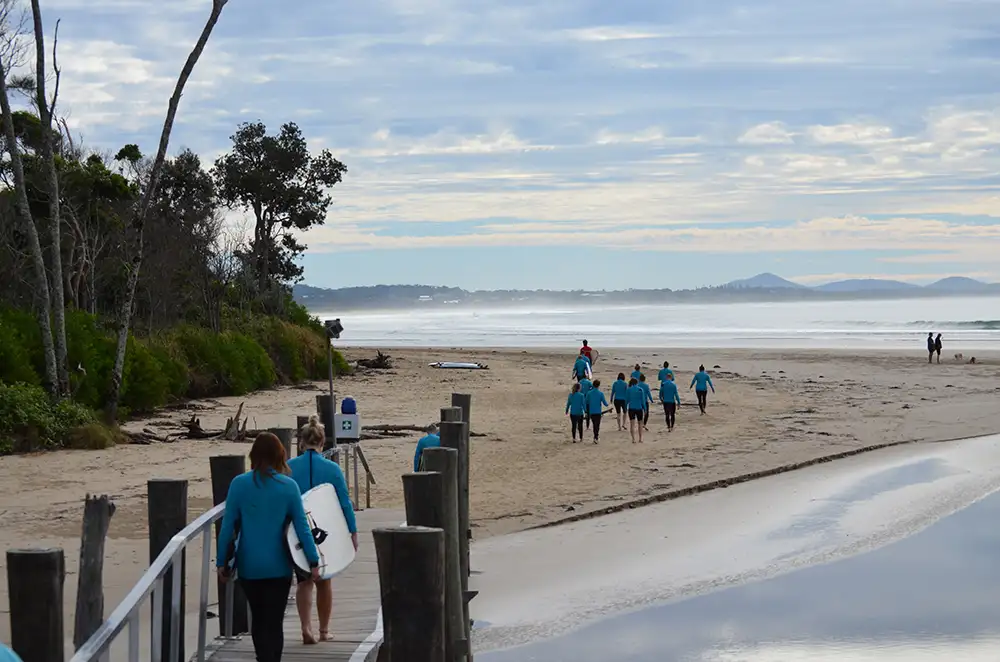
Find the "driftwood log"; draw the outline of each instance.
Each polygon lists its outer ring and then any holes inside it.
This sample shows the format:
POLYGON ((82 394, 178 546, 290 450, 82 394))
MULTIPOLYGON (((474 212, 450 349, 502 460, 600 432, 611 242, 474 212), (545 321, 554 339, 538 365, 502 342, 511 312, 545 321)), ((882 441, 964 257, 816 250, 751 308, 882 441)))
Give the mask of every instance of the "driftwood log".
POLYGON ((392 369, 393 365, 391 357, 387 354, 377 351, 376 357, 372 359, 360 359, 356 362, 358 367, 376 370, 385 370, 392 369))

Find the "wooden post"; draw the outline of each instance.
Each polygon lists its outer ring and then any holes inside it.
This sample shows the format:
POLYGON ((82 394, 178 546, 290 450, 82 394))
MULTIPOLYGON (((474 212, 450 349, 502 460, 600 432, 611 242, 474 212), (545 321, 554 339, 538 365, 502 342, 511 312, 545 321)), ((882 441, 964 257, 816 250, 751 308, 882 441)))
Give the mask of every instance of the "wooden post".
POLYGON ((470 412, 471 414, 471 394, 452 393, 452 407, 459 407, 462 411, 462 415, 461 420, 471 426, 470 412))
MULTIPOLYGON (((450 448, 428 448, 422 454, 425 471, 436 472, 442 474, 443 520, 439 527, 445 530, 446 581, 446 607, 449 641, 455 643, 454 654, 449 660, 465 660, 469 652, 469 620, 462 590, 459 537, 457 469, 458 465, 457 451, 450 448)), ((407 523, 424 524, 418 521, 411 522, 408 507, 407 512, 407 523)))
POLYGON ((10 643, 13 650, 25 662, 64 662, 63 594, 65 574, 65 561, 62 549, 33 550, 9 550, 6 555, 11 637, 10 643))
POLYGON ((295 437, 296 443, 296 455, 300 454, 302 452, 301 443, 301 438, 300 436, 302 428, 308 424, 309 420, 309 416, 296 416, 296 423, 295 437))
POLYGON ((286 460, 292 459, 293 455, 293 439, 294 441, 296 431, 290 428, 270 428, 268 431, 272 433, 279 438, 285 450, 286 460))
POLYGON ((441 410, 441 422, 458 422, 462 421, 462 412, 460 408, 456 407, 443 407, 441 410))
POLYGON ((335 411, 335 401, 333 396, 328 394, 316 395, 317 412, 321 421, 325 427, 326 439, 324 450, 331 448, 335 443, 334 417, 335 411))
POLYGON ((443 422, 440 426, 442 447, 456 449, 458 459, 458 502, 460 561, 463 593, 468 591, 469 565, 469 535, 468 480, 468 447, 467 424, 463 422, 443 422))
POLYGON ((471 563, 469 545, 472 539, 471 522, 469 509, 470 489, 469 481, 470 471, 471 441, 471 394, 452 393, 452 406, 460 408, 462 412, 462 420, 466 425, 464 433, 465 439, 466 453, 459 458, 461 463, 459 469, 460 483, 459 488, 461 517, 465 524, 466 529, 463 535, 466 539, 464 550, 465 556, 465 566, 471 574, 471 563))
MULTIPOLYGON (((213 505, 218 505, 226 500, 232 480, 246 471, 246 457, 241 455, 210 456, 210 468, 213 498, 213 505)), ((232 636, 249 631, 246 599, 239 582, 235 582, 233 602, 232 632, 225 632, 228 613, 228 606, 225 599, 227 584, 217 580, 217 587, 219 599, 219 632, 224 636, 232 636)), ((215 524, 216 546, 221 528, 221 519, 215 524)), ((216 549, 217 555, 225 555, 228 551, 216 549)))
POLYGON ((445 616, 445 573, 444 532, 440 528, 404 527, 377 529, 373 531, 378 567, 383 620, 384 649, 388 662, 445 662, 446 621, 445 616))
MULTIPOLYGON (((147 498, 149 537, 149 561, 151 565, 167 545, 172 537, 181 531, 187 525, 187 504, 188 480, 154 479, 147 482, 147 498)), ((151 622, 153 629, 162 628, 162 651, 160 659, 164 662, 187 662, 184 653, 184 622, 186 554, 182 552, 180 568, 174 567, 167 571, 163 578, 161 595, 162 605, 162 623, 151 622), (170 655, 171 644, 170 635, 172 628, 172 588, 173 577, 179 571, 181 576, 180 604, 181 608, 178 626, 180 635, 178 645, 177 658, 172 659, 170 655)))
POLYGON ((92 497, 88 493, 86 497, 83 517, 73 640, 75 650, 79 649, 101 625, 104 619, 103 565, 105 554, 105 543, 111 519, 116 509, 114 504, 108 496, 92 497))

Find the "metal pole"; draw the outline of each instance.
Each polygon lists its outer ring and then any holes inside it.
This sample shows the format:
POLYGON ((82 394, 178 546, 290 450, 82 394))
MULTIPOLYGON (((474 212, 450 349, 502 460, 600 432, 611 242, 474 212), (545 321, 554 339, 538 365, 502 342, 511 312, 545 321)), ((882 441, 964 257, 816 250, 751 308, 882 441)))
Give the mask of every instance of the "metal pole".
POLYGON ((332 402, 334 391, 333 383, 334 379, 333 360, 332 339, 328 339, 328 366, 329 388, 329 393, 332 402))

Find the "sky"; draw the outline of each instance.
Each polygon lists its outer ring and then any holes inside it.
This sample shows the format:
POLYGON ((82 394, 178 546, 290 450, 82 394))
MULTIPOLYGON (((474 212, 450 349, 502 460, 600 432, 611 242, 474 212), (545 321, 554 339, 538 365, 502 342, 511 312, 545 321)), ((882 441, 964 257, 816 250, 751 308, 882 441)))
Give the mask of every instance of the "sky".
MULTIPOLYGON (((952 274, 1000 281, 1000 0, 542 0, 295 0, 230 0, 182 101, 170 153, 191 147, 209 162, 225 151, 239 122, 261 120, 272 129, 289 120, 300 125, 312 149, 328 148, 349 167, 324 226, 306 233, 305 283, 323 287, 415 283, 483 289, 697 287, 771 271, 809 285, 842 278, 886 276, 921 283, 952 274)), ((209 0, 42 0, 49 32, 60 17, 61 109, 87 146, 111 150, 133 141, 152 154, 172 84, 209 11, 209 0)))

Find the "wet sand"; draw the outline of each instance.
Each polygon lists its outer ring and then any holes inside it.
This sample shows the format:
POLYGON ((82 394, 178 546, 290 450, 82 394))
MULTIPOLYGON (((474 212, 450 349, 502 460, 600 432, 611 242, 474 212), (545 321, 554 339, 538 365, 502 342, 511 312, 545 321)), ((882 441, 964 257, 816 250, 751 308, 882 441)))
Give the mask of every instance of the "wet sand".
MULTIPOLYGON (((337 394, 356 396, 364 423, 423 424, 435 420, 453 391, 473 394, 473 439, 471 508, 477 540, 657 494, 880 443, 908 440, 944 440, 1000 431, 1000 362, 996 356, 981 356, 976 366, 946 361, 929 367, 921 355, 677 350, 619 351, 604 349, 596 371, 607 387, 617 374, 642 361, 651 376, 666 358, 677 369, 683 403, 676 430, 669 435, 655 410, 645 443, 632 445, 606 416, 601 444, 571 444, 563 410, 570 383, 571 353, 540 351, 390 350, 397 364, 393 370, 364 372, 337 382, 337 394), (710 397, 708 416, 698 416, 688 384, 692 373, 702 361, 712 373, 718 394, 710 397), (474 372, 431 369, 426 364, 439 360, 482 361, 491 369, 474 372)), ((87 492, 112 494, 118 507, 110 529, 105 575, 107 610, 119 602, 147 565, 145 484, 149 478, 188 478, 190 518, 210 507, 209 456, 249 451, 245 444, 211 441, 180 441, 176 443, 124 447, 98 452, 64 452, 0 458, 0 479, 7 486, 0 498, 0 540, 4 548, 58 546, 67 550, 67 603, 74 600, 82 502, 87 492)), ((323 383, 190 404, 128 425, 130 429, 150 428, 162 434, 179 432, 178 423, 197 413, 205 428, 221 428, 242 401, 252 427, 293 426, 297 415, 310 413, 323 383)), ((389 507, 402 505, 399 475, 411 469, 416 435, 365 442, 365 451, 379 484, 373 490, 373 506, 389 507)), ((7 608, 5 571, 0 573, 0 608, 7 608)), ((372 357, 373 350, 347 350, 348 358, 372 357)), ((0 641, 7 637, 8 619, 0 617, 0 641)), ((72 609, 67 609, 67 629, 72 628, 72 609)))

